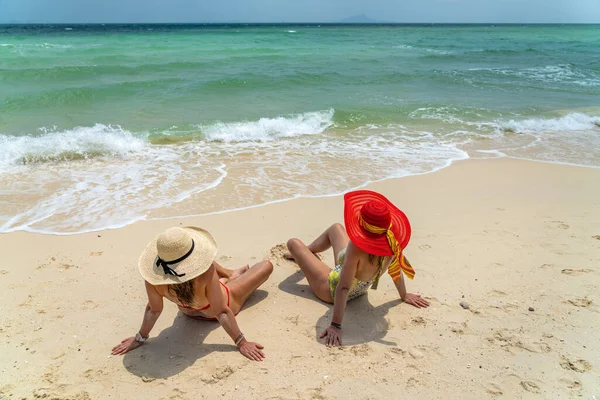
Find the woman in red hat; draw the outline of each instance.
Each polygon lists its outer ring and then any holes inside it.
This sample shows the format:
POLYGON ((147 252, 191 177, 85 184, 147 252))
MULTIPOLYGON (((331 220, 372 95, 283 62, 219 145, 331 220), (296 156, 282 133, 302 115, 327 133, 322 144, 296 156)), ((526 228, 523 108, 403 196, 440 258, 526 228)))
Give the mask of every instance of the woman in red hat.
POLYGON ((403 276, 413 279, 415 272, 403 254, 403 250, 410 240, 411 228, 406 215, 381 194, 366 190, 361 190, 348 193, 344 196, 344 215, 345 227, 339 224, 332 225, 307 247, 300 239, 290 239, 287 243, 289 253, 287 257, 296 261, 304 273, 314 294, 323 301, 334 304, 334 310, 331 324, 321 335, 329 346, 341 345, 341 325, 347 301, 365 294, 370 287, 376 290, 381 274, 387 269, 403 301, 419 308, 428 307, 429 303, 419 295, 407 293, 403 276), (332 247, 337 264, 333 270, 314 255, 332 247))

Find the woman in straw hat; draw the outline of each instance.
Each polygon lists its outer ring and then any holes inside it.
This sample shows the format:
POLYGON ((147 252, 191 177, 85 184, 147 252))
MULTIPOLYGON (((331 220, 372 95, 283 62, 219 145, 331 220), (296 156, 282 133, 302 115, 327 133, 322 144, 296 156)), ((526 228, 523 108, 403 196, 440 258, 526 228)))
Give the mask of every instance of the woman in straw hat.
POLYGON ((218 321, 229 335, 242 354, 252 360, 259 361, 264 358, 262 345, 246 340, 237 323, 235 317, 251 294, 269 278, 273 268, 270 261, 262 261, 251 268, 245 267, 235 271, 225 269, 214 261, 217 250, 217 246, 211 234, 201 228, 193 227, 176 227, 166 230, 149 243, 139 258, 138 267, 141 274, 144 279, 148 300, 141 327, 137 334, 124 340, 112 349, 112 354, 121 355, 142 345, 148 337, 163 308, 163 297, 174 302, 185 315, 195 319, 218 321))
POLYGON ((370 287, 376 290, 381 274, 387 269, 403 301, 419 308, 428 307, 429 303, 418 295, 407 293, 403 276, 413 279, 415 272, 403 254, 403 250, 409 242, 411 230, 407 216, 380 193, 364 190, 347 193, 344 197, 344 215, 345 227, 339 224, 332 225, 308 246, 298 239, 290 239, 287 243, 289 253, 285 256, 295 260, 303 271, 314 294, 323 301, 335 304, 331 325, 320 335, 328 346, 342 345, 342 321, 347 301, 365 294, 370 287), (314 255, 332 247, 337 264, 333 270, 314 255))

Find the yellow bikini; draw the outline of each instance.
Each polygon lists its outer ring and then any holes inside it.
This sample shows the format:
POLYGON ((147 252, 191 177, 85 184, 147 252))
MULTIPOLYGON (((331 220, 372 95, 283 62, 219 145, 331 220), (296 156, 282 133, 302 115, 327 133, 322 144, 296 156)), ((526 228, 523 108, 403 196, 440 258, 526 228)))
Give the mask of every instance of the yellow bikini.
MULTIPOLYGON (((358 297, 366 293, 371 286, 375 290, 377 289, 377 285, 382 272, 384 259, 382 258, 382 264, 374 278, 368 281, 362 281, 356 278, 354 278, 348 294, 348 301, 358 297)), ((335 291, 339 282, 341 271, 345 257, 346 249, 342 249, 338 255, 337 264, 328 276, 330 291, 332 298, 335 298, 335 291)), ((401 270, 413 270, 407 259, 401 253, 401 259, 399 263, 392 261, 388 269, 388 273, 394 280, 401 279, 401 270)))

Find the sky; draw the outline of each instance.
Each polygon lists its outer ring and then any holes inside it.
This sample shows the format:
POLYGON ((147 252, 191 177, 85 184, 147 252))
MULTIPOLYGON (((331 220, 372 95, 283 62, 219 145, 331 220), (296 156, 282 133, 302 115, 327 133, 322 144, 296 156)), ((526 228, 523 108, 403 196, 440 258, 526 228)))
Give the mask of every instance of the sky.
POLYGON ((0 0, 0 23, 20 22, 73 23, 130 23, 185 22, 336 22, 355 15, 365 14, 370 19, 391 22, 450 22, 483 23, 491 22, 506 23, 532 22, 543 23, 600 23, 600 0, 300 0, 141 0, 0 0))

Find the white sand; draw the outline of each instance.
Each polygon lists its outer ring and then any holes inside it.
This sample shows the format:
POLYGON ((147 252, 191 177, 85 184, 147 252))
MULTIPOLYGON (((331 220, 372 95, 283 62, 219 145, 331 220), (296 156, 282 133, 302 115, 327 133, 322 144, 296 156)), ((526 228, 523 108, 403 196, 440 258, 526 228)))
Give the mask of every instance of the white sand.
POLYGON ((369 187, 383 193, 407 213, 413 226, 413 236, 406 253, 418 273, 414 282, 408 282, 409 291, 422 293, 433 305, 422 311, 400 302, 390 279, 386 275, 378 290, 349 303, 344 320, 344 348, 328 349, 315 338, 330 321, 331 307, 315 299, 293 263, 281 260, 278 245, 294 235, 308 242, 330 224, 342 220, 342 197, 297 200, 243 211, 188 219, 140 222, 122 229, 71 236, 50 236, 18 232, 0 236, 0 290, 0 399, 199 399, 227 398, 264 399, 398 399, 567 398, 600 399, 600 213, 600 170, 506 159, 465 161, 433 174, 382 182, 369 187), (178 314, 176 307, 168 303, 147 344, 123 357, 109 357, 111 347, 138 330, 146 300, 143 282, 136 269, 137 258, 146 243, 164 228, 178 224, 203 226, 212 232, 220 245, 219 261, 232 268, 270 256, 276 271, 237 318, 247 337, 265 345, 266 361, 253 364, 241 356, 218 324, 191 320, 178 314), (471 305, 468 311, 458 305, 463 299, 471 305))

